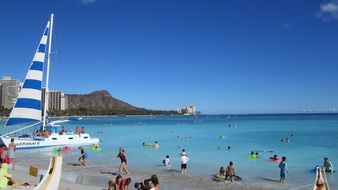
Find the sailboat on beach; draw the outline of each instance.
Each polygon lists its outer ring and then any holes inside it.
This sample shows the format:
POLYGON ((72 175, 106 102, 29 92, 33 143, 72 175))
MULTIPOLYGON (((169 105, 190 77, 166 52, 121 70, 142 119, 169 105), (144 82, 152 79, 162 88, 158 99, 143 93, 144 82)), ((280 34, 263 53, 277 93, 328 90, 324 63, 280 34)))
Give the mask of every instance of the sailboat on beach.
POLYGON ((47 25, 42 36, 38 47, 34 56, 19 94, 15 104, 5 125, 8 128, 18 125, 23 126, 18 129, 2 135, 0 137, 1 143, 7 146, 13 137, 18 149, 19 148, 38 148, 54 146, 58 146, 95 144, 99 144, 99 139, 90 137, 89 133, 79 133, 60 131, 60 123, 66 122, 69 120, 62 120, 49 122, 47 113, 48 109, 48 94, 49 72, 53 26, 53 14, 51 14, 50 21, 47 22, 47 25), (46 135, 41 135, 41 133, 32 134, 32 135, 27 134, 20 137, 14 137, 18 132, 30 128, 40 126, 38 132, 45 132, 46 135), (47 67, 46 70, 45 96, 43 113, 43 117, 41 117, 42 113, 41 104, 42 97, 41 93, 42 87, 43 74, 45 62, 47 67), (46 54, 47 47, 48 49, 46 54))

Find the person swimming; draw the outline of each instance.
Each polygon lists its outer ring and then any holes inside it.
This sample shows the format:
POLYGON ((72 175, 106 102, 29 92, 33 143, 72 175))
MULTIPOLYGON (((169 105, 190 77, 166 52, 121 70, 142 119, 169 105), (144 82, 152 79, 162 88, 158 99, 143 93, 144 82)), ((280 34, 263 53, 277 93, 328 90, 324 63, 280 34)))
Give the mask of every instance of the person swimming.
POLYGON ((154 148, 159 148, 160 146, 158 142, 156 140, 155 143, 153 145, 154 148))
POLYGON ((274 157, 270 157, 271 160, 278 160, 279 159, 277 155, 272 156, 274 157))

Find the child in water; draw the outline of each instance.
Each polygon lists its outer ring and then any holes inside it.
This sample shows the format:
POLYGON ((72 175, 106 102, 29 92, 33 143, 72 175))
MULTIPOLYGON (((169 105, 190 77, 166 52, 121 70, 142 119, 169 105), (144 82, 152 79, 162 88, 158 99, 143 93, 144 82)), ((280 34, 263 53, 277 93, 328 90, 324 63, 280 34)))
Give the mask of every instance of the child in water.
POLYGON ((280 171, 280 182, 284 183, 287 175, 288 171, 286 160, 286 157, 284 156, 283 155, 282 160, 279 165, 280 171))
POLYGON ((163 161, 164 166, 168 169, 170 168, 170 162, 169 155, 166 155, 166 157, 163 161))
POLYGON ((325 170, 325 172, 328 172, 333 173, 334 172, 332 163, 331 163, 327 157, 324 158, 324 162, 323 166, 325 170))

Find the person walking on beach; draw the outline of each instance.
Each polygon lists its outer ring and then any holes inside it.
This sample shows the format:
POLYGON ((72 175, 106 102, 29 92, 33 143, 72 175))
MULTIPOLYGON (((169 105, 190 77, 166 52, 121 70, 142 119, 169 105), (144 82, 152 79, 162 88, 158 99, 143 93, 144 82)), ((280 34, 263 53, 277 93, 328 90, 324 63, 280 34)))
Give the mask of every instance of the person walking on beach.
POLYGON ((280 171, 280 182, 284 183, 287 175, 288 171, 286 160, 286 157, 284 156, 283 155, 282 160, 279 165, 280 171))
POLYGON ((12 170, 16 169, 15 168, 15 159, 16 143, 14 142, 14 138, 12 138, 10 144, 8 146, 8 151, 10 160, 12 164, 12 170))
POLYGON ((186 154, 185 151, 181 153, 182 157, 181 155, 181 172, 182 174, 186 174, 187 172, 187 164, 189 160, 189 159, 186 154))
POLYGON ((83 166, 87 166, 87 160, 88 156, 87 153, 81 145, 79 148, 81 156, 79 157, 79 161, 82 167, 83 166))
POLYGON ((127 169, 127 156, 124 149, 120 148, 117 157, 120 158, 121 163, 119 167, 119 175, 123 174, 122 173, 122 171, 126 171, 124 172, 128 175, 129 173, 127 169))

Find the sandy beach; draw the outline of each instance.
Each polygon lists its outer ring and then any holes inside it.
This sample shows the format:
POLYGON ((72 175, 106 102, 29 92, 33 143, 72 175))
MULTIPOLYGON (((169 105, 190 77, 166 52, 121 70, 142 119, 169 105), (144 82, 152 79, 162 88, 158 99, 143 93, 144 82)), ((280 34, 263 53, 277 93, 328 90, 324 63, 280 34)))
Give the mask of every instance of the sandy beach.
MULTIPOLYGON (((282 185, 278 182, 274 185, 267 183, 248 182, 244 180, 239 182, 217 182, 212 180, 212 176, 197 177, 195 176, 183 175, 177 170, 169 170, 163 169, 163 172, 156 174, 159 178, 162 190, 206 190, 210 189, 219 190, 229 189, 236 190, 255 190, 259 189, 264 190, 269 190, 278 189, 276 190, 290 189, 286 183, 282 185)), ((89 190, 98 190, 107 189, 107 181, 116 176, 117 166, 112 164, 100 165, 89 164, 89 166, 83 167, 78 165, 78 163, 71 160, 64 159, 63 163, 62 174, 59 189, 64 190, 76 189, 89 190)), ((20 160, 16 169, 17 170, 9 170, 18 184, 17 189, 32 189, 38 182, 38 178, 28 175, 28 168, 30 164, 41 169, 38 173, 44 173, 48 165, 49 160, 45 158, 40 160, 30 158, 26 158, 25 161, 20 160), (30 184, 29 186, 22 186, 26 182, 30 184)), ((145 171, 137 171, 130 169, 131 175, 126 175, 123 177, 131 177, 132 182, 129 189, 134 189, 133 184, 149 178, 152 174, 145 171)), ((296 189, 302 189, 301 187, 296 189)))

